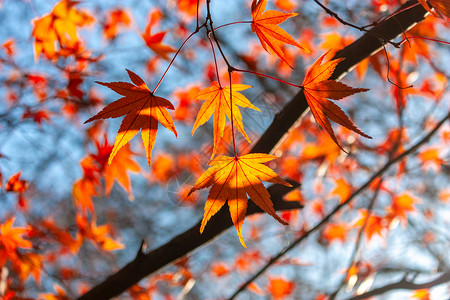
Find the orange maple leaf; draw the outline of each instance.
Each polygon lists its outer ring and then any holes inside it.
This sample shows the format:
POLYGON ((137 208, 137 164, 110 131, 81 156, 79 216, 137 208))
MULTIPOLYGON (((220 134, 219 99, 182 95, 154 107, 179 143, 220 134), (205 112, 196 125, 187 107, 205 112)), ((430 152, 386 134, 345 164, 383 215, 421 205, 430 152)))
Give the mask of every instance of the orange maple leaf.
POLYGON ((216 157, 207 164, 210 166, 199 178, 189 193, 212 186, 208 195, 203 218, 200 229, 201 234, 202 233, 209 219, 218 212, 227 200, 232 220, 242 245, 246 248, 242 235, 242 226, 245 218, 247 207, 247 194, 255 204, 268 213, 283 225, 288 225, 276 213, 268 192, 261 181, 265 181, 290 186, 292 185, 282 180, 272 169, 262 164, 277 158, 271 155, 260 153, 253 153, 237 157, 221 156, 216 157))
POLYGON ((155 23, 151 18, 145 29, 144 33, 141 35, 145 42, 148 47, 152 50, 159 56, 166 60, 170 60, 169 54, 176 52, 176 49, 168 45, 162 43, 166 33, 166 31, 159 32, 152 35, 152 27, 155 23))
POLYGON ((295 9, 297 6, 297 4, 291 0, 276 0, 275 3, 276 6, 281 9, 287 11, 295 9))
POLYGON ((165 108, 173 110, 174 106, 168 100, 154 95, 142 79, 137 75, 131 71, 127 70, 129 76, 134 85, 127 82, 113 82, 109 83, 97 82, 99 84, 103 85, 124 96, 108 105, 97 114, 86 121, 85 123, 95 120, 110 118, 115 118, 126 115, 121 124, 114 146, 108 160, 109 166, 119 149, 126 144, 141 130, 141 134, 146 152, 148 165, 151 165, 151 154, 156 138, 158 127, 158 121, 177 136, 177 132, 174 125, 171 117, 165 108))
POLYGON ((78 180, 73 184, 72 191, 72 195, 75 207, 80 208, 85 215, 89 210, 93 214, 95 214, 95 211, 93 202, 92 197, 97 196, 101 196, 97 192, 96 187, 96 183, 88 178, 83 178, 78 180))
POLYGON ((336 67, 344 58, 335 59, 322 64, 323 59, 329 53, 327 52, 320 57, 311 67, 308 71, 302 84, 304 94, 313 115, 316 121, 329 135, 338 146, 342 149, 336 137, 329 121, 329 119, 367 138, 371 138, 354 125, 352 121, 348 117, 337 105, 327 99, 339 100, 356 93, 368 91, 368 89, 360 88, 353 88, 334 80, 328 80, 336 67))
POLYGON ((136 161, 132 160, 132 156, 137 154, 131 151, 129 145, 127 145, 117 152, 117 159, 113 161, 110 165, 105 166, 104 172, 105 176, 105 192, 107 196, 110 193, 115 180, 124 188, 129 195, 129 199, 133 199, 130 179, 127 171, 135 172, 139 172, 140 168, 136 161))
POLYGON ((15 217, 12 217, 4 223, 0 225, 0 249, 9 252, 15 252, 19 248, 24 248, 28 249, 32 248, 32 244, 30 241, 23 239, 22 235, 27 233, 31 230, 29 228, 15 227, 13 229, 13 224, 15 220, 15 217))
POLYGON ((211 268, 211 271, 215 276, 220 277, 225 275, 229 273, 230 271, 226 264, 219 262, 218 263, 214 263, 211 268))
POLYGON ((110 11, 103 26, 103 33, 106 39, 109 40, 114 39, 117 35, 119 31, 120 26, 129 27, 132 19, 129 13, 125 10, 118 8, 111 11, 110 11))
POLYGON ((274 53, 287 64, 290 66, 289 62, 286 59, 281 46, 284 44, 289 44, 295 46, 308 53, 311 52, 298 43, 284 30, 277 25, 282 23, 289 18, 297 15, 297 13, 285 13, 274 10, 269 10, 265 11, 267 0, 253 0, 251 8, 252 14, 252 19, 251 25, 252 31, 256 33, 264 49, 270 54, 274 53))
POLYGON ((27 190, 29 185, 28 181, 21 179, 20 180, 21 175, 21 171, 11 176, 6 184, 5 189, 8 192, 14 192, 18 194, 22 194, 27 190))
POLYGON ((352 226, 357 227, 361 227, 365 224, 364 234, 367 238, 367 240, 370 240, 375 233, 379 235, 381 237, 383 237, 383 233, 384 231, 388 226, 386 219, 383 218, 376 215, 371 214, 366 210, 362 210, 361 213, 361 218, 352 226))
POLYGON ((403 225, 406 226, 407 224, 408 214, 416 211, 415 204, 419 202, 419 200, 407 193, 400 195, 393 198, 391 206, 388 211, 389 211, 388 218, 391 219, 398 217, 403 225))
POLYGON ((85 11, 79 10, 74 7, 80 1, 62 0, 55 5, 50 14, 45 15, 38 19, 33 20, 34 29, 33 30, 32 35, 35 39, 35 58, 37 59, 41 53, 45 54, 49 59, 54 58, 57 52, 56 47, 57 41, 61 49, 77 49, 79 42, 76 28, 88 25, 94 21, 93 17, 85 11))
POLYGON ((419 3, 429 12, 435 16, 441 18, 445 20, 445 17, 450 18, 450 1, 448 0, 428 0, 432 7, 428 4, 426 0, 418 0, 419 3), (436 9, 434 10, 436 11, 432 11, 432 8, 436 9))
POLYGON ((214 81, 209 88, 205 88, 197 94, 196 98, 202 100, 206 100, 202 105, 197 115, 197 117, 193 127, 192 133, 193 135, 197 128, 205 123, 212 115, 214 112, 214 147, 212 155, 213 158, 224 135, 226 116, 231 120, 231 110, 232 108, 233 119, 232 121, 234 126, 239 130, 248 142, 251 142, 244 129, 241 114, 238 106, 247 107, 259 111, 261 111, 256 107, 243 95, 238 92, 252 87, 248 85, 238 84, 232 84, 230 90, 230 86, 221 87, 218 82, 214 81), (232 95, 232 99, 230 99, 230 95, 232 95))
POLYGON ((337 195, 340 199, 340 203, 342 203, 346 201, 351 194, 352 190, 352 187, 345 179, 341 178, 335 180, 336 187, 335 188, 331 193, 331 195, 337 195))
POLYGON ((412 295, 412 297, 418 300, 430 300, 431 298, 430 292, 429 289, 418 289, 420 290, 416 290, 412 295))
POLYGON ((197 15, 197 11, 198 9, 199 13, 201 12, 200 7, 202 5, 203 1, 191 0, 177 0, 176 2, 176 6, 174 5, 178 11, 182 13, 188 17, 189 20, 197 15), (197 10, 197 5, 199 6, 197 10))
POLYGON ((286 280, 282 278, 270 278, 268 289, 274 299, 283 299, 286 297, 291 295, 293 291, 295 286, 293 282, 291 281, 286 280))
POLYGON ((418 154, 417 157, 421 160, 423 169, 425 170, 429 169, 433 169, 435 172, 439 172, 441 169, 441 165, 445 165, 445 160, 441 158, 440 159, 441 154, 439 149, 435 147, 429 147, 418 154))
POLYGON ((114 161, 110 165, 106 164, 114 145, 110 145, 106 136, 102 145, 96 140, 95 142, 98 154, 93 154, 89 155, 100 165, 100 172, 103 172, 105 180, 105 194, 109 196, 115 180, 126 190, 132 200, 132 194, 131 183, 127 171, 136 172, 140 171, 139 165, 133 160, 132 155, 136 155, 130 148, 128 144, 119 150, 114 161))
POLYGON ((333 223, 329 223, 325 228, 323 233, 323 237, 330 242, 334 240, 340 240, 341 242, 345 242, 349 229, 347 225, 344 223, 339 223, 337 224, 333 223))
POLYGON ((120 243, 115 241, 111 238, 107 236, 110 231, 110 225, 108 224, 100 226, 97 226, 95 219, 88 221, 84 216, 77 214, 76 218, 76 222, 80 232, 77 237, 80 241, 82 238, 89 239, 94 243, 98 244, 103 249, 106 251, 111 251, 125 248, 124 245, 120 243))

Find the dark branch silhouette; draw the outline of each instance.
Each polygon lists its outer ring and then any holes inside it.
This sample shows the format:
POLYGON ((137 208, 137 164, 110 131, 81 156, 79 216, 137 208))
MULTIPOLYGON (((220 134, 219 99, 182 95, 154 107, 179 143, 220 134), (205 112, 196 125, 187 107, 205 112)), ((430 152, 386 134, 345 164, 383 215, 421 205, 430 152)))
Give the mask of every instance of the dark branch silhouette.
POLYGON ((270 267, 273 265, 287 253, 309 237, 313 233, 329 222, 338 212, 349 204, 373 183, 376 179, 380 177, 392 166, 416 151, 423 145, 430 140, 432 136, 436 134, 442 125, 445 124, 450 117, 450 112, 441 121, 436 124, 436 126, 421 139, 402 153, 390 159, 380 169, 373 173, 369 179, 356 190, 343 202, 338 205, 319 222, 315 226, 308 230, 282 250, 271 258, 267 263, 244 283, 237 290, 228 300, 234 299, 237 295, 243 291, 270 267))
MULTIPOLYGON (((183 233, 177 236, 167 243, 147 253, 142 253, 130 263, 79 298, 80 299, 108 299, 125 291, 145 277, 180 258, 216 237, 222 232, 231 226, 232 221, 223 208, 209 223, 202 235, 198 234, 200 223, 183 233)), ((341 78, 361 61, 379 51, 387 40, 392 40, 419 22, 423 20, 427 13, 420 4, 407 9, 418 2, 410 0, 401 7, 396 15, 382 22, 366 33, 360 38, 348 46, 336 53, 335 58, 346 58, 338 65, 330 79, 336 79, 341 78)), ((275 117, 272 123, 250 151, 254 153, 271 153, 295 124, 300 121, 303 114, 308 111, 308 106, 303 92, 299 92, 275 117)), ((281 186, 272 186, 269 190, 276 210, 299 209, 298 203, 290 203, 281 201, 282 196, 291 189, 281 186)), ((249 202, 248 214, 257 212, 255 207, 249 202)))
POLYGON ((402 289, 409 290, 428 289, 441 284, 446 283, 450 281, 450 271, 444 273, 436 279, 426 283, 419 284, 409 281, 404 278, 398 282, 390 284, 356 296, 348 299, 349 300, 359 300, 366 299, 373 296, 380 295, 393 290, 402 289))

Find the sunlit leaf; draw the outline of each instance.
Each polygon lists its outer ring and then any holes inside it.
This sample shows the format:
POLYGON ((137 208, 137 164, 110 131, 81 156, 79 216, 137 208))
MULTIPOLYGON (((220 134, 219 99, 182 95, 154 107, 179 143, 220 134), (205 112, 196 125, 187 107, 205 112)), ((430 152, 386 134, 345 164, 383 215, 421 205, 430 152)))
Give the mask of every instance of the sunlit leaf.
POLYGON ((255 204, 268 213, 283 225, 288 225, 276 213, 268 192, 261 181, 265 181, 275 183, 292 186, 283 180, 272 170, 263 164, 276 158, 275 156, 259 153, 253 153, 238 157, 218 156, 208 163, 210 168, 203 173, 189 193, 211 186, 205 206, 204 216, 201 225, 200 232, 202 232, 210 218, 217 213, 227 201, 231 216, 242 245, 246 247, 242 235, 242 226, 245 218, 247 207, 247 194, 255 204))
POLYGON ((264 11, 266 8, 267 0, 253 0, 251 8, 253 20, 251 24, 252 31, 256 33, 263 47, 267 52, 275 54, 287 64, 289 65, 282 50, 282 46, 285 44, 289 44, 297 47, 306 52, 310 52, 298 43, 284 30, 277 25, 282 23, 289 18, 297 15, 297 13, 285 13, 273 10, 264 11))
POLYGON ((109 83, 97 82, 113 90, 124 97, 108 105, 97 114, 86 121, 85 123, 100 119, 115 118, 125 115, 116 138, 115 144, 108 161, 109 165, 119 150, 125 145, 140 131, 142 136, 147 157, 147 163, 151 166, 151 155, 156 138, 158 127, 158 121, 177 136, 177 133, 171 117, 168 113, 166 109, 175 109, 171 102, 163 98, 153 95, 143 80, 137 75, 131 71, 127 70, 129 76, 134 85, 126 82, 113 82, 109 83))

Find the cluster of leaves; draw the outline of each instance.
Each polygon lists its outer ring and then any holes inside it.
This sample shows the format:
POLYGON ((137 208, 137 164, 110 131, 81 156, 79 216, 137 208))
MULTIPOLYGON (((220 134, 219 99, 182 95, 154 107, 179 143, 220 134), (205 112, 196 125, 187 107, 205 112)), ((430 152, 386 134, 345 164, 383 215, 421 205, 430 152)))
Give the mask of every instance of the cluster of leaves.
MULTIPOLYGON (((288 225, 276 215, 268 193, 259 181, 260 180, 289 185, 261 163, 269 161, 276 158, 265 154, 257 154, 249 156, 238 156, 235 149, 235 157, 220 156, 208 163, 211 167, 200 177, 190 192, 212 186, 205 208, 205 212, 200 231, 202 232, 208 220, 228 201, 230 212, 241 242, 245 246, 241 231, 247 208, 247 195, 261 208, 283 224, 288 225)), ((140 77, 127 69, 129 76, 134 85, 124 82, 98 83, 108 87, 124 97, 110 104, 86 122, 102 119, 126 116, 123 120, 108 162, 110 164, 119 149, 126 144, 141 130, 148 164, 151 165, 151 155, 156 139, 158 121, 177 136, 173 121, 166 109, 174 109, 172 103, 166 99, 156 96, 148 87, 140 77)), ((359 92, 364 92, 368 89, 355 89, 333 80, 328 80, 337 65, 342 59, 335 60, 321 65, 326 53, 315 62, 306 75, 302 85, 306 98, 316 120, 339 146, 328 118, 365 137, 369 137, 356 127, 340 108, 325 98, 338 100, 359 92)), ((237 84, 223 87, 219 82, 213 81, 210 88, 205 89, 196 94, 197 99, 206 100, 201 106, 192 130, 193 135, 199 126, 204 124, 214 113, 214 146, 212 154, 213 159, 223 138, 225 126, 226 116, 231 122, 232 128, 236 127, 240 131, 247 141, 251 142, 245 131, 238 106, 259 110, 240 92, 251 87, 247 85, 237 84)), ((252 29, 257 35, 264 49, 270 53, 275 53, 288 65, 281 48, 284 44, 290 44, 308 52, 286 32, 276 25, 298 14, 292 13, 288 14, 273 10, 265 11, 267 0, 253 0, 251 9, 253 19, 251 23, 252 29)), ((160 42, 166 32, 150 36, 150 27, 151 21, 143 36, 148 46, 163 58, 168 59, 168 53, 173 52, 171 47, 161 45, 157 47, 151 45, 155 41, 160 42)))
MULTIPOLYGON (((232 67, 222 48, 227 44, 215 36, 221 32, 213 27, 210 1, 174 0, 179 17, 174 28, 160 30, 168 16, 162 9, 150 10, 144 31, 135 30, 141 42, 152 54, 145 65, 146 71, 153 76, 165 65, 170 64, 152 90, 139 75, 126 69, 131 82, 96 82, 123 96, 87 119, 85 114, 96 110, 103 101, 91 84, 97 77, 106 54, 88 50, 88 43, 80 37, 81 29, 98 25, 107 45, 117 43, 125 32, 136 27, 134 16, 127 9, 117 7, 109 10, 100 17, 86 9, 77 1, 61 0, 47 13, 33 20, 34 59, 55 67, 58 77, 45 72, 21 70, 16 61, 15 40, 9 39, 1 44, 0 66, 13 70, 2 86, 6 89, 5 113, 0 114, 1 122, 12 128, 15 112, 19 112, 21 123, 34 123, 41 130, 49 126, 57 128, 61 117, 85 131, 88 150, 80 162, 82 175, 70 183, 74 209, 65 213, 70 221, 55 214, 37 222, 30 217, 39 188, 24 172, 11 173, 4 187, 5 194, 13 196, 23 218, 17 218, 13 212, 0 223, 0 254, 1 280, 7 282, 7 287, 0 289, 0 295, 7 299, 23 294, 30 276, 39 284, 46 265, 83 254, 87 240, 99 254, 109 257, 111 251, 125 248, 118 240, 114 220, 120 212, 111 215, 95 200, 104 197, 113 198, 115 181, 133 201, 130 173, 143 173, 145 168, 139 165, 141 151, 133 151, 129 143, 140 130, 147 164, 151 167, 150 182, 161 185, 189 174, 189 184, 182 183, 177 195, 186 204, 204 203, 202 197, 192 198, 195 191, 209 188, 200 229, 214 225, 213 217, 226 203, 241 244, 245 247, 243 228, 249 198, 260 208, 280 223, 296 229, 296 235, 303 235, 318 220, 326 220, 317 241, 323 245, 344 244, 364 238, 368 243, 377 239, 386 240, 398 223, 407 228, 411 217, 419 211, 429 220, 437 213, 422 207, 423 201, 409 189, 396 187, 412 168, 407 158, 402 159, 392 182, 378 176, 367 187, 372 194, 382 193, 385 202, 367 205, 350 203, 360 183, 358 176, 370 174, 374 167, 356 154, 361 148, 369 155, 396 157, 408 148, 407 130, 403 127, 390 129, 385 140, 369 144, 354 134, 369 138, 332 100, 340 100, 369 89, 352 87, 330 78, 343 59, 328 59, 355 39, 336 33, 324 34, 322 45, 312 42, 313 31, 307 28, 295 39, 278 25, 299 14, 291 12, 300 5, 288 0, 274 2, 278 10, 266 10, 267 0, 253 0, 247 14, 252 20, 232 23, 246 23, 260 43, 246 54, 237 55, 249 70, 232 67), (273 112, 248 100, 251 86, 241 82, 243 74, 281 84, 277 89, 290 86, 304 95, 313 116, 291 130, 274 155, 252 152, 249 148, 252 139, 244 113, 239 108, 249 108, 260 114, 273 112), (179 68, 177 57, 184 56, 189 60, 196 55, 188 46, 200 31, 207 34, 195 47, 213 53, 214 61, 205 67, 205 83, 179 90, 166 99, 156 94, 170 68, 179 68), (159 122, 177 137, 177 126, 181 139, 185 124, 199 140, 212 117, 212 141, 205 151, 151 154, 156 144, 159 122), (303 188, 286 195, 286 201, 297 201, 306 207, 301 211, 276 212, 269 193, 262 182, 291 186, 281 177, 303 182, 303 188), (104 119, 123 117, 114 144, 110 144, 105 133, 108 126, 104 119), (319 57, 308 69, 302 81, 293 75, 298 60, 309 60, 319 57), (322 199, 337 199, 340 205, 349 205, 349 212, 336 215, 332 221, 326 218, 334 204, 322 199), (311 182, 304 176, 309 165, 318 170, 311 182), (26 87, 37 101, 23 101, 26 87), (94 123, 91 127, 79 127, 80 118, 94 123), (177 38, 184 42, 178 50, 170 45, 177 38), (240 132, 246 142, 240 143, 234 129, 240 132), (188 29, 196 20, 198 25, 190 34, 188 29), (343 126, 333 130, 330 120, 343 126), (204 171, 205 159, 210 157, 209 167, 204 171), (193 158, 199 156, 202 163, 195 165, 193 158), (202 8, 207 12, 202 25, 202 8), (15 226, 16 219, 27 226, 15 226), (224 59, 216 57, 216 48, 224 59), (313 189, 316 196, 306 195, 313 189), (264 71, 263 57, 268 67, 264 71)), ((370 69, 384 81, 387 74, 395 74, 397 83, 389 92, 401 125, 411 96, 430 97, 438 107, 446 95, 447 77, 433 62, 430 47, 424 38, 435 39, 440 26, 446 23, 430 17, 408 32, 408 47, 401 47, 398 59, 389 53, 378 53, 357 66, 357 77, 361 82, 370 69), (429 62, 435 72, 418 87, 407 89, 402 88, 411 78, 410 66, 423 59, 429 62)), ((146 299, 164 284, 186 289, 197 280, 187 258, 175 264, 175 271, 170 270, 130 289, 129 293, 133 299, 146 299)), ((448 167, 448 152, 443 145, 449 142, 450 132, 447 128, 441 131, 438 141, 413 157, 424 173, 431 171, 437 173, 448 167)), ((255 266, 268 259, 267 254, 250 249, 242 252, 233 262, 217 261, 209 267, 216 278, 227 278, 233 268, 242 273, 255 272, 255 266)), ((355 290, 372 280, 380 267, 362 257, 352 259, 344 278, 349 290, 355 290)), ((87 289, 73 286, 69 281, 82 277, 78 269, 61 264, 53 270, 54 276, 63 286, 55 285, 56 294, 40 294, 43 299, 65 299, 87 289)), ((254 293, 280 299, 291 296, 296 288, 294 282, 283 277, 270 275, 264 287, 252 282, 248 288, 254 293)), ((447 18, 449 14, 448 1, 418 1, 436 17, 447 18)), ((252 244, 265 235, 252 221, 248 239, 252 244)), ((339 27, 335 18, 323 16, 323 27, 339 27)), ((448 189, 438 190, 438 199, 444 203, 450 198, 448 189)), ((419 299, 429 296, 429 290, 418 290, 413 296, 419 299)), ((285 259, 280 265, 305 265, 293 259, 285 259)), ((434 233, 424 232, 424 239, 430 242, 437 238, 434 233)), ((425 119, 423 129, 432 128, 436 120, 425 119)), ((382 1, 372 1, 375 9, 387 4, 382 1)), ((316 292, 316 299, 324 299, 324 294, 316 292)), ((10 157, 1 155, 2 162, 10 157)))

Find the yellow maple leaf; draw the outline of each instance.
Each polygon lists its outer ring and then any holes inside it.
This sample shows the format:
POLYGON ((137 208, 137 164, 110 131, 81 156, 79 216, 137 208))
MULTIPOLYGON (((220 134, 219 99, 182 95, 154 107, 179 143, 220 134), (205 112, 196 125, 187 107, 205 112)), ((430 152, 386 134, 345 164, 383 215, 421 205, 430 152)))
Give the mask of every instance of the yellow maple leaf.
POLYGON ((197 117, 193 127, 192 133, 193 135, 197 128, 205 123, 214 114, 214 147, 212 155, 213 158, 223 137, 225 127, 226 115, 230 121, 231 119, 231 110, 232 108, 233 124, 242 134, 248 142, 251 142, 243 127, 242 116, 238 107, 238 106, 250 108, 259 111, 246 97, 239 92, 249 88, 252 86, 240 84, 233 84, 230 86, 221 87, 218 82, 214 81, 209 88, 205 88, 197 94, 196 98, 202 100, 206 100, 202 105, 197 115, 197 117), (232 99, 230 99, 230 95, 232 95, 232 99))
POLYGON ((76 28, 88 25, 94 21, 94 18, 86 12, 75 8, 75 6, 80 1, 62 0, 55 5, 50 14, 47 14, 40 18, 33 20, 34 27, 31 35, 35 38, 34 46, 35 48, 35 56, 36 60, 42 52, 47 58, 54 59, 57 52, 56 46, 58 43, 61 49, 73 49, 77 48, 79 41, 76 28))
POLYGON ((210 168, 203 173, 188 194, 190 194, 195 191, 212 186, 209 192, 205 206, 203 218, 200 229, 201 234, 210 218, 218 212, 227 201, 232 220, 237 232, 242 245, 245 247, 245 243, 242 236, 242 227, 245 217, 247 209, 247 194, 255 204, 268 213, 283 225, 288 225, 276 213, 269 193, 261 182, 263 181, 292 186, 283 180, 271 169, 263 164, 278 157, 261 153, 252 153, 238 157, 218 156, 209 162, 210 168))

